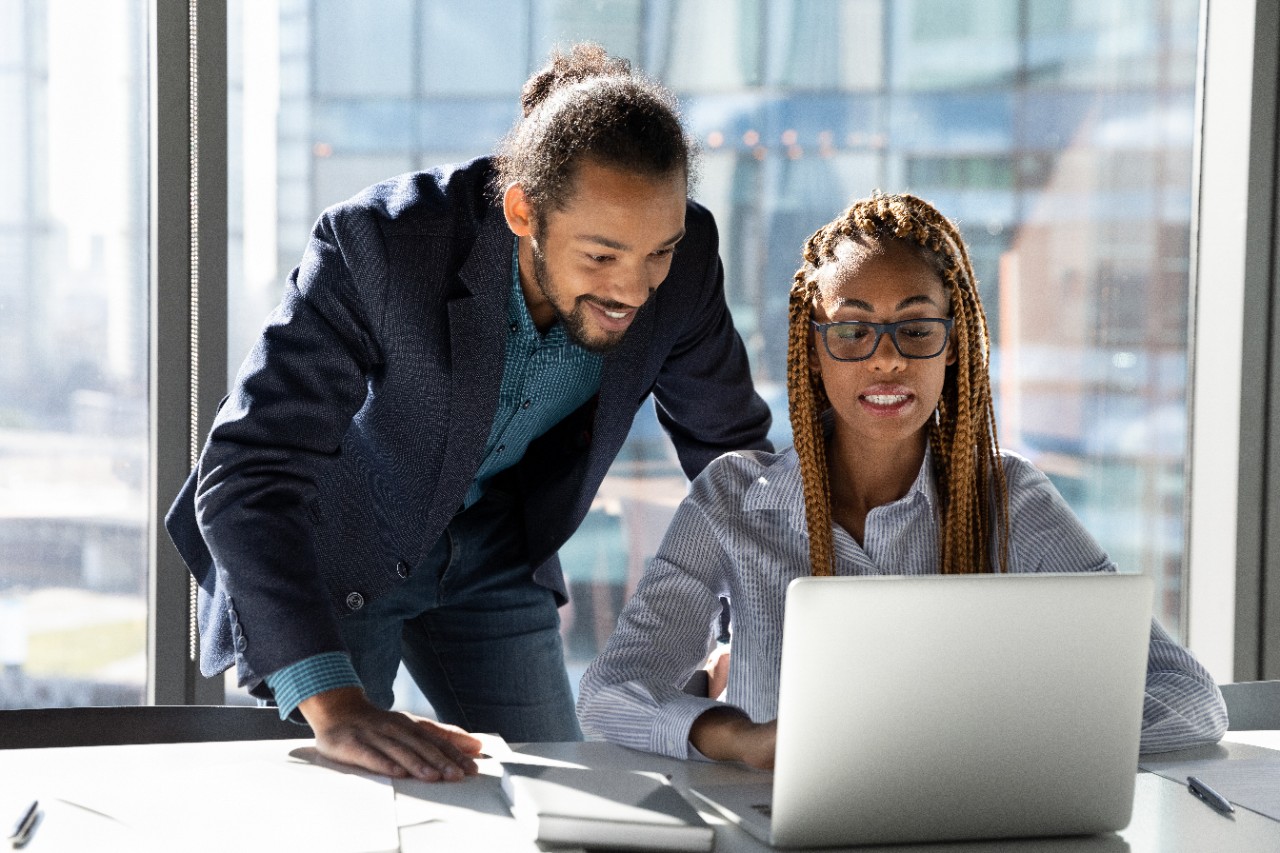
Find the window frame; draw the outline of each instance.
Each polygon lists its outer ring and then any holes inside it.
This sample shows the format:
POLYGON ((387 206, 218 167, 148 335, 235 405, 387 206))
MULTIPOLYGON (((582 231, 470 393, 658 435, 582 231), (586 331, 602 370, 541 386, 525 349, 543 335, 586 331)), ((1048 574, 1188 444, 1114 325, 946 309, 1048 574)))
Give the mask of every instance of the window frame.
POLYGON ((151 0, 149 7, 149 263, 150 339, 149 343, 150 481, 147 703, 159 705, 222 704, 226 696, 222 676, 206 679, 199 675, 193 581, 164 528, 162 520, 190 471, 226 385, 227 239, 227 14, 225 0, 151 0))
POLYGON ((1270 449, 1280 445, 1280 373, 1271 369, 1279 355, 1280 300, 1274 298, 1276 245, 1277 37, 1280 32, 1280 8, 1264 0, 1206 0, 1202 9, 1192 248, 1188 484, 1185 502, 1188 534, 1185 607, 1187 644, 1219 682, 1280 677, 1280 460, 1270 449))

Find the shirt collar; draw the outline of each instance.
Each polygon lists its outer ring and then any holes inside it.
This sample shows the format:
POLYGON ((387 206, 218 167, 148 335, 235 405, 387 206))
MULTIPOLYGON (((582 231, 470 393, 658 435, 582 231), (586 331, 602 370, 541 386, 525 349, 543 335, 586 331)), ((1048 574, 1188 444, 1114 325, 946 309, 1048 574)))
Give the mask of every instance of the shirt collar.
POLYGON ((519 269, 519 237, 513 247, 511 267, 511 288, 508 301, 508 321, 522 338, 544 346, 566 345, 570 343, 561 323, 557 321, 545 334, 539 333, 533 321, 526 302, 520 280, 519 269))
MULTIPOLYGON (((807 534, 804 507, 803 484, 798 456, 793 446, 789 447, 767 466, 747 489, 743 499, 742 510, 746 512, 761 510, 781 510, 788 513, 790 526, 807 534)), ((909 506, 923 500, 926 507, 937 507, 937 495, 931 460, 931 451, 927 445, 920 470, 905 496, 885 507, 909 506)))

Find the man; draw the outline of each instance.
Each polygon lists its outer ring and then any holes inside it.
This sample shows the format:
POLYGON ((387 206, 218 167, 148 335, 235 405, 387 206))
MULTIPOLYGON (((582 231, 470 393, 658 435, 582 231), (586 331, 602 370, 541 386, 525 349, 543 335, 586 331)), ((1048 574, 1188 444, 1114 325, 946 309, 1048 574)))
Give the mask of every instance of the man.
POLYGON ((496 731, 513 740, 580 739, 561 648, 557 608, 567 595, 556 553, 583 518, 639 407, 651 392, 688 477, 725 450, 768 447, 769 410, 751 388, 746 356, 725 304, 714 220, 686 197, 692 155, 668 93, 593 46, 578 46, 527 81, 523 115, 496 157, 391 179, 323 213, 309 247, 218 414, 198 466, 165 523, 200 585, 201 669, 209 676, 236 665, 240 684, 310 722, 322 754, 381 773, 453 780, 473 771, 478 742, 463 730, 496 731), (392 682, 402 657, 443 724, 389 712, 392 682))

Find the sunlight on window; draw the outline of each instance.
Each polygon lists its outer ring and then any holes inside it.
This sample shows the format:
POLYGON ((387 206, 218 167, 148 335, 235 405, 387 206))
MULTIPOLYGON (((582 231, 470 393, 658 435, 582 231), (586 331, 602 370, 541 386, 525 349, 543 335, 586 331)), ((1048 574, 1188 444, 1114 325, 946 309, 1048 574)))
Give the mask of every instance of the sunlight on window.
MULTIPOLYGON (((787 292, 804 238, 848 203, 876 189, 919 193, 958 220, 970 247, 992 328, 995 389, 1002 446, 1030 457, 1050 477, 1122 571, 1149 573, 1158 583, 1157 614, 1175 635, 1182 630, 1188 281, 1198 6, 1194 0, 1122 5, 1086 0, 755 2, 748 0, 605 1, 592 4, 410 0, 382 6, 375 21, 359 2, 232 3, 232 103, 243 115, 232 149, 232 259, 230 368, 238 366, 323 208, 395 173, 488 154, 516 117, 519 86, 553 45, 592 38, 676 89, 689 131, 704 144, 697 198, 713 210, 719 226, 727 297, 749 350, 758 387, 775 411, 774 443, 789 444, 784 385, 787 292)), ((686 489, 685 481, 651 408, 644 407, 582 530, 561 552, 573 596, 561 619, 575 677, 601 647, 686 489)))
POLYGON ((0 62, 0 108, 9 119, 0 139, 0 262, 0 493, 0 708, 142 702, 146 685, 147 481, 146 38, 146 5, 132 0, 90 4, 55 0, 14 6, 0 62))

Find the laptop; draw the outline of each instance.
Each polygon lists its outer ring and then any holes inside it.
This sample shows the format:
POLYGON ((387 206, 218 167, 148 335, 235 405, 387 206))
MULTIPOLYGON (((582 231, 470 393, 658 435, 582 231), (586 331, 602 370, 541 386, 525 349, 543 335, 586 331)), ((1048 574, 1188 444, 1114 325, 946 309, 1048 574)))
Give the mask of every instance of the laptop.
POLYGON ((1130 820, 1137 769, 1153 589, 1147 576, 1092 573, 796 579, 789 585, 784 622, 775 764, 772 780, 753 784, 693 786, 694 794, 755 837, 779 848, 1094 834, 1123 829, 1130 820))

